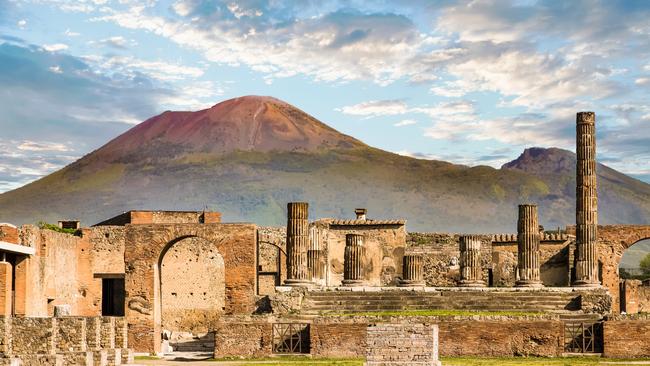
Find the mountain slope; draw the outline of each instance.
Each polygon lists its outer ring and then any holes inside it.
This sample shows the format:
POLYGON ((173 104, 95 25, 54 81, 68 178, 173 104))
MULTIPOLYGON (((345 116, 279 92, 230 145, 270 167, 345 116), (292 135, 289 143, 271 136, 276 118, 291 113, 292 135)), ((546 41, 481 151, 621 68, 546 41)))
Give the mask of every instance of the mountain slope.
MULTIPOLYGON (((288 104, 273 98, 250 96, 225 101, 207 110, 195 112, 167 112, 146 121, 72 164, 40 180, 0 196, 0 221, 20 223, 78 217, 85 224, 92 224, 129 209, 215 209, 223 212, 226 221, 251 221, 264 225, 281 225, 285 223, 286 201, 303 200, 310 202, 311 217, 351 217, 355 207, 367 207, 371 218, 407 218, 409 231, 424 230, 469 232, 512 232, 516 229, 517 203, 533 201, 540 204, 541 223, 550 228, 572 224, 575 186, 573 174, 575 159, 572 153, 560 150, 529 149, 518 159, 500 169, 481 166, 472 168, 439 161, 421 160, 394 154, 370 147, 351 137, 342 134, 288 104), (556 158, 558 168, 544 165, 556 158)), ((600 165, 601 222, 650 223, 650 186, 600 165)))

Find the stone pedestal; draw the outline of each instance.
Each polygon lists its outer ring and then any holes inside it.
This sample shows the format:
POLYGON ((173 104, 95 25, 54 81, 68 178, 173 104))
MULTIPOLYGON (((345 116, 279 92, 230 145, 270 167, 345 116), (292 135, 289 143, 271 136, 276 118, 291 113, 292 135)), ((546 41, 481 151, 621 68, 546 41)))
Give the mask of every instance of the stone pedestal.
POLYGON ((576 171, 576 239, 575 272, 574 286, 599 286, 598 269, 597 236, 597 189, 596 158, 595 114, 591 112, 581 112, 577 114, 576 145, 577 162, 576 171))
POLYGON ((344 278, 342 282, 343 286, 363 286, 365 283, 365 273, 363 265, 363 261, 365 254, 364 239, 363 235, 353 234, 346 234, 346 243, 344 255, 344 278))
POLYGON ((63 317, 70 316, 71 314, 71 306, 68 304, 63 304, 61 305, 56 305, 55 304, 53 313, 54 317, 63 317))
POLYGON ((308 212, 308 203, 304 202, 290 202, 287 206, 288 215, 287 230, 287 277, 285 284, 291 286, 308 286, 312 283, 309 279, 308 262, 309 235, 308 212))
POLYGON ((425 282, 423 278, 423 257, 419 255, 410 254, 403 257, 403 275, 401 280, 399 281, 398 286, 403 287, 410 287, 425 286, 425 282))
POLYGON ((485 287, 485 282, 483 279, 483 273, 481 263, 481 240, 479 236, 473 235, 465 235, 460 237, 460 279, 459 286, 464 287, 485 287))
POLYGON ((516 287, 543 287, 540 277, 540 252, 539 248, 540 242, 540 236, 537 206, 530 204, 519 205, 519 216, 517 229, 518 255, 518 268, 517 266, 518 279, 516 282, 516 287))

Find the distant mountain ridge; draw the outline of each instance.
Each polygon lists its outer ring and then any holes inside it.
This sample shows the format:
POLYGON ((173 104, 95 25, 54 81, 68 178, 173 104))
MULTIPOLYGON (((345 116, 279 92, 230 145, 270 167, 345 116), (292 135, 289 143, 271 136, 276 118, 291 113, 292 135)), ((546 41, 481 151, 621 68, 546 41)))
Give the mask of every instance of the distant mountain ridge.
MULTIPOLYGON (((0 221, 20 224, 44 220, 53 221, 63 218, 79 218, 87 226, 130 209, 213 209, 221 211, 225 221, 250 221, 263 225, 284 225, 286 218, 286 202, 298 200, 310 201, 310 217, 352 217, 354 207, 367 207, 371 218, 406 218, 409 231, 482 232, 515 232, 518 203, 535 201, 540 207, 541 223, 550 228, 574 223, 575 155, 566 150, 530 148, 517 159, 498 169, 483 166, 469 167, 446 162, 415 159, 379 150, 341 133, 287 103, 271 97, 247 96, 224 101, 206 110, 194 112, 165 112, 138 125, 70 165, 37 181, 20 188, 0 195, 0 221)), ((650 186, 599 164, 600 223, 650 223, 650 186)))

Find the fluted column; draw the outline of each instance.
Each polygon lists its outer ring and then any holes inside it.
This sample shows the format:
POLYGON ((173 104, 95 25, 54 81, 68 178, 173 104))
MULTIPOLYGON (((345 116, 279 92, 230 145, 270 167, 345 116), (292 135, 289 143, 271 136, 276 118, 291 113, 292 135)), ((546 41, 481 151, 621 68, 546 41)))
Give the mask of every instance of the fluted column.
POLYGON ((540 237, 537 206, 530 204, 523 204, 519 206, 519 214, 517 230, 518 254, 518 279, 516 282, 516 287, 543 287, 540 277, 540 237))
POLYGON ((344 279, 341 283, 345 286, 362 286, 365 282, 365 276, 363 264, 363 259, 365 255, 364 239, 363 235, 353 234, 346 234, 346 243, 344 255, 344 279))
POLYGON ((398 286, 403 287, 409 287, 424 286, 425 282, 423 278, 423 258, 421 255, 413 254, 404 255, 403 260, 403 275, 401 280, 399 281, 398 286))
POLYGON ((324 278, 325 270, 325 265, 324 254, 321 248, 321 233, 317 226, 311 226, 309 230, 309 241, 310 243, 307 255, 308 262, 309 279, 314 282, 318 282, 324 278))
POLYGON ((597 208, 598 204, 597 191, 596 158, 595 113, 591 112, 579 112, 577 116, 576 141, 577 164, 576 169, 576 239, 575 274, 574 286, 596 286, 600 285, 598 274, 597 229, 597 208))
POLYGON ((290 202, 287 206, 288 211, 287 234, 287 278, 284 284, 295 286, 305 286, 310 284, 309 278, 307 253, 309 245, 308 205, 306 202, 290 202))
POLYGON ((462 287, 484 287, 485 283, 483 279, 483 275, 481 263, 481 237, 474 235, 465 235, 460 237, 460 271, 461 277, 459 285, 462 287))

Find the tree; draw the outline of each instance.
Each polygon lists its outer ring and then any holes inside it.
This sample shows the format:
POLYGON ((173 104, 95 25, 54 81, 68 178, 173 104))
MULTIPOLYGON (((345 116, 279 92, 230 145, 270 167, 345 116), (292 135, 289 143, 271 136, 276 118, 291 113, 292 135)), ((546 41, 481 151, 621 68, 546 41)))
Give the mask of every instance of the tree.
POLYGON ((645 278, 646 278, 650 277, 650 254, 649 252, 640 262, 640 268, 645 278))

